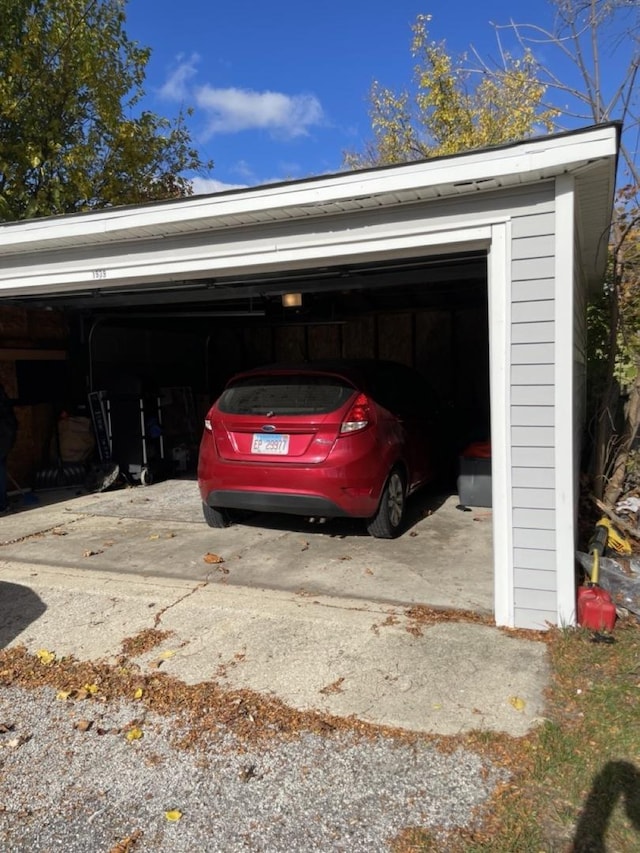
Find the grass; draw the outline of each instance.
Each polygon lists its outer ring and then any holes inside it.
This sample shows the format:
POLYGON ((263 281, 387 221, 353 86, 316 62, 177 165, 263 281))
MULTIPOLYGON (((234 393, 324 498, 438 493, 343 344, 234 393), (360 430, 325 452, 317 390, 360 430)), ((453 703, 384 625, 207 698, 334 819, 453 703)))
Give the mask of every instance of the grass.
MULTIPOLYGON (((444 847, 418 828, 406 831, 396 844, 396 853, 446 850, 450 853, 543 853, 633 853, 640 850, 640 626, 634 618, 617 622, 613 644, 594 641, 594 634, 583 629, 549 631, 548 644, 552 673, 546 720, 526 737, 515 741, 501 736, 483 744, 485 753, 507 764, 513 775, 509 783, 499 790, 481 818, 481 825, 473 831, 451 836, 444 847)), ((482 742, 477 738, 474 748, 483 749, 482 742)))

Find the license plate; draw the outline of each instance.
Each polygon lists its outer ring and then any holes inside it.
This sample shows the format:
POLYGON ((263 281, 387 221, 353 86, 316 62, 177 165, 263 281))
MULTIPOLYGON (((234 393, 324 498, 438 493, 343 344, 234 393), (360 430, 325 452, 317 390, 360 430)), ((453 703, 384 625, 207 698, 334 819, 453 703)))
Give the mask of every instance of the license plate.
POLYGON ((254 434, 251 447, 251 453, 258 454, 285 455, 288 453, 289 441, 289 435, 281 434, 273 434, 267 435, 261 434, 254 434))

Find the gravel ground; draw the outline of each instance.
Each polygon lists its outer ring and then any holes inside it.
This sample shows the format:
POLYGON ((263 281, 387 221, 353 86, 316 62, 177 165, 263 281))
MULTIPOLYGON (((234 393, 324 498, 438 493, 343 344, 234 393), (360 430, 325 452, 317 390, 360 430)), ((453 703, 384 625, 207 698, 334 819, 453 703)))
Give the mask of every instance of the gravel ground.
POLYGON ((223 729, 203 746, 184 750, 174 745, 182 732, 178 720, 145 713, 139 704, 60 700, 52 688, 25 689, 13 686, 0 688, 0 849, 10 851, 85 853, 177 853, 199 851, 347 851, 351 853, 390 850, 390 842, 404 827, 419 826, 443 831, 469 825, 475 807, 482 805, 505 774, 474 753, 460 749, 447 755, 425 742, 409 743, 382 736, 370 740, 343 732, 326 736, 307 733, 291 738, 280 738, 255 746, 242 744, 223 729), (128 741, 125 734, 135 722, 144 735, 140 739, 128 741), (177 809, 183 816, 173 823, 165 814, 177 809))

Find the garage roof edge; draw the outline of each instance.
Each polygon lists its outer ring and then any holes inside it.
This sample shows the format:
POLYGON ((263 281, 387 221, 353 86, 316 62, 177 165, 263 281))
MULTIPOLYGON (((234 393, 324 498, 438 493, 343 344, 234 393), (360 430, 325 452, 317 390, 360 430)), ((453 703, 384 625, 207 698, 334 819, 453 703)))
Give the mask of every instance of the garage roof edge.
POLYGON ((559 134, 538 137, 496 147, 398 165, 346 172, 298 181, 140 205, 124 206, 83 213, 0 224, 0 255, 56 248, 57 241, 72 238, 76 244, 89 245, 105 241, 134 239, 139 236, 162 237, 171 232, 171 226, 195 230, 228 227, 232 218, 234 227, 272 221, 292 220, 335 212, 342 203, 356 203, 359 208, 380 208, 418 201, 549 180, 560 174, 580 169, 591 163, 610 158, 614 176, 621 128, 620 123, 614 122, 559 134))

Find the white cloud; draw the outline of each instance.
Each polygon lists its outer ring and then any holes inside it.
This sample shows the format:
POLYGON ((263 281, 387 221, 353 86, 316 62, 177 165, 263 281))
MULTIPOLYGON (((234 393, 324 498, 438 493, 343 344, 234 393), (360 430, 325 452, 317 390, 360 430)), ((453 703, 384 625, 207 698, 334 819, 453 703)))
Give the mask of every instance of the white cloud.
POLYGON ((245 183, 226 183, 222 181, 210 178, 195 177, 191 179, 193 189, 193 193, 197 195, 228 191, 228 190, 241 189, 247 188, 249 185, 245 183))
POLYGON ((236 174, 246 179, 247 181, 254 182, 255 176, 252 169, 249 164, 246 160, 239 160, 232 166, 231 171, 236 174))
POLYGON ((177 57, 179 63, 176 68, 172 71, 159 91, 160 96, 169 100, 182 101, 190 97, 189 82, 197 73, 197 65, 200 60, 200 56, 195 52, 189 59, 183 61, 181 56, 177 57))
POLYGON ((290 139, 308 134, 311 127, 321 124, 324 120, 322 106, 317 98, 310 94, 291 95, 272 91, 259 91, 236 88, 216 88, 208 84, 197 86, 194 82, 201 56, 195 53, 185 59, 183 55, 177 57, 177 64, 159 90, 159 95, 166 99, 194 104, 200 112, 204 130, 201 136, 205 140, 216 134, 226 134, 249 130, 265 130, 275 137, 290 139))
POLYGON ((207 85, 196 90, 196 103, 207 114, 205 135, 207 138, 215 134, 260 129, 266 130, 277 136, 291 138, 308 134, 309 128, 322 122, 323 118, 322 106, 314 95, 288 95, 271 91, 261 92, 236 88, 216 89, 207 85))

